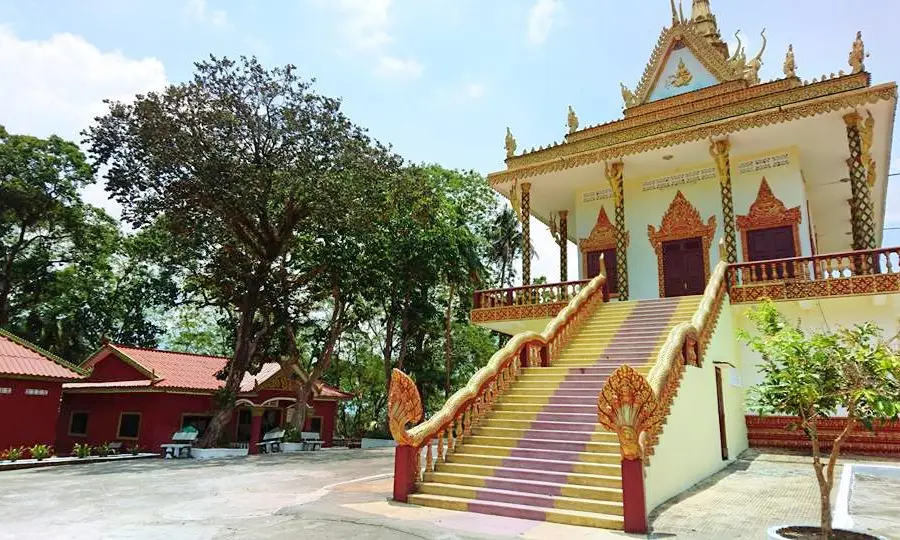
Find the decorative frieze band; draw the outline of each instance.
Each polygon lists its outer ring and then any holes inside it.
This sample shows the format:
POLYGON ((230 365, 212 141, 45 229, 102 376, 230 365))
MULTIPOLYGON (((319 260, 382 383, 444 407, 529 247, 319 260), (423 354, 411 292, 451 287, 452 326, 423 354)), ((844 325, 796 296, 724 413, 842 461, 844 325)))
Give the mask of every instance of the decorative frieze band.
POLYGON ((775 168, 783 167, 789 165, 791 156, 787 153, 780 153, 778 154, 741 162, 738 165, 737 170, 739 174, 749 174, 775 168))
POLYGON ((716 171, 715 167, 708 167, 700 169, 674 174, 648 180, 642 183, 642 191, 661 190, 673 188, 678 188, 683 186, 697 183, 701 181, 716 178, 716 171))

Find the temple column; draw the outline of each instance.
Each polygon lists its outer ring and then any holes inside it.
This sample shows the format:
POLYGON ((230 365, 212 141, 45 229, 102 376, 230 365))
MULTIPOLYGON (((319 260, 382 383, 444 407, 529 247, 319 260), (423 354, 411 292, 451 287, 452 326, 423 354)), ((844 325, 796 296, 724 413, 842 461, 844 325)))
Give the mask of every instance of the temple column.
POLYGON ((522 285, 527 286, 531 285, 531 257, 532 259, 530 236, 530 183, 521 183, 521 201, 520 206, 521 212, 520 217, 522 224, 522 285))
POLYGON ((869 178, 874 179, 874 164, 870 156, 872 125, 874 121, 870 114, 868 119, 865 123, 856 111, 843 116, 846 127, 850 157, 847 160, 851 189, 851 200, 850 205, 853 246, 854 250, 876 249, 875 218, 870 188, 869 178))
POLYGON ((248 453, 252 455, 259 453, 259 447, 256 445, 260 442, 262 423, 262 419, 265 409, 261 407, 251 407, 251 414, 250 438, 249 442, 248 453))
POLYGON ((728 263, 737 263, 737 245, 730 165, 730 140, 726 139, 711 141, 710 152, 715 161, 720 185, 721 200, 724 222, 725 255, 728 263))
POLYGON ((627 301, 629 297, 628 286, 627 253, 627 231, 625 223, 624 190, 623 183, 624 163, 620 161, 606 164, 606 177, 610 185, 615 203, 616 255, 618 300, 627 301))
POLYGON ((568 210, 559 210, 558 236, 557 240, 560 250, 560 282, 568 282, 568 274, 567 270, 568 266, 567 261, 568 225, 567 220, 568 210))

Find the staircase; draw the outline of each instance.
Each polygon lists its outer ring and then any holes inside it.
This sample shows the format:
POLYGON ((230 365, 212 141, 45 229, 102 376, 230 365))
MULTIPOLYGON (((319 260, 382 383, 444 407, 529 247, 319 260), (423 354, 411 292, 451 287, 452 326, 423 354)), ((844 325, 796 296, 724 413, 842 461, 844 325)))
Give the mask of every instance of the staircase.
POLYGON ((644 375, 649 372, 670 329, 679 323, 688 321, 697 309, 701 296, 655 300, 606 303, 597 309, 550 367, 527 368, 486 417, 444 462, 438 462, 434 472, 427 472, 407 501, 411 504, 535 520, 612 529, 623 529, 622 491, 619 443, 616 435, 603 429, 597 422, 597 397, 606 379, 622 364, 628 364, 644 375))

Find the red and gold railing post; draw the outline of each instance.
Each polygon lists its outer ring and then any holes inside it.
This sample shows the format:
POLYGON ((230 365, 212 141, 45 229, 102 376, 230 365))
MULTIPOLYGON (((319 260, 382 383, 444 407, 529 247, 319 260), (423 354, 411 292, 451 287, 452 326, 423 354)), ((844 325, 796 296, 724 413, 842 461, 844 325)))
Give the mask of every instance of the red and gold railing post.
POLYGON ((393 499, 399 502, 406 502, 408 496, 414 489, 418 473, 416 469, 416 460, 418 449, 411 446, 403 445, 397 445, 395 455, 394 481, 393 492, 393 499))
POLYGON ((640 458, 634 459, 627 459, 623 458, 621 462, 621 472, 623 488, 623 498, 624 532, 632 534, 645 534, 648 528, 646 510, 643 462, 640 458))

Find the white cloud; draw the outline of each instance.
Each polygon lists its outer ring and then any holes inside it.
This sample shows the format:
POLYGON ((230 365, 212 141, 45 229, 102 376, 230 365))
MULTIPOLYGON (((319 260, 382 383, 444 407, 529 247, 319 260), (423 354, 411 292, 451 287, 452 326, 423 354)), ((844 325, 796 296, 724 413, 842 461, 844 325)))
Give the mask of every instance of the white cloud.
POLYGON ((337 7, 343 18, 343 31, 355 46, 360 49, 377 49, 394 40, 389 32, 390 22, 389 11, 393 0, 338 0, 337 7))
POLYGON ((196 22, 213 26, 219 28, 223 28, 228 26, 228 20, 227 13, 223 10, 210 10, 206 0, 188 0, 184 8, 185 14, 196 22))
POLYGON ((485 94, 487 89, 485 84, 480 82, 468 82, 463 85, 463 95, 467 98, 474 100, 482 98, 485 94))
MULTIPOLYGON (((0 121, 10 133, 25 133, 43 137, 55 134, 70 140, 80 141, 80 132, 89 126, 93 119, 107 110, 102 100, 106 98, 125 101, 133 98, 135 94, 163 88, 167 82, 163 64, 155 58, 131 59, 116 51, 102 51, 79 36, 67 33, 54 35, 45 40, 35 41, 21 40, 8 29, 0 27, 0 92, 3 114, 0 121)), ((107 199, 100 186, 92 186, 86 195, 89 202, 105 207, 115 215, 119 212, 107 199)))
POLYGON ((537 0, 529 11, 527 35, 530 42, 536 44, 541 44, 546 41, 553 26, 555 19, 559 13, 561 6, 561 0, 537 0))
POLYGON ((402 59, 386 55, 381 55, 378 59, 375 69, 375 73, 382 77, 390 78, 413 79, 420 77, 424 67, 417 61, 413 59, 402 59))

